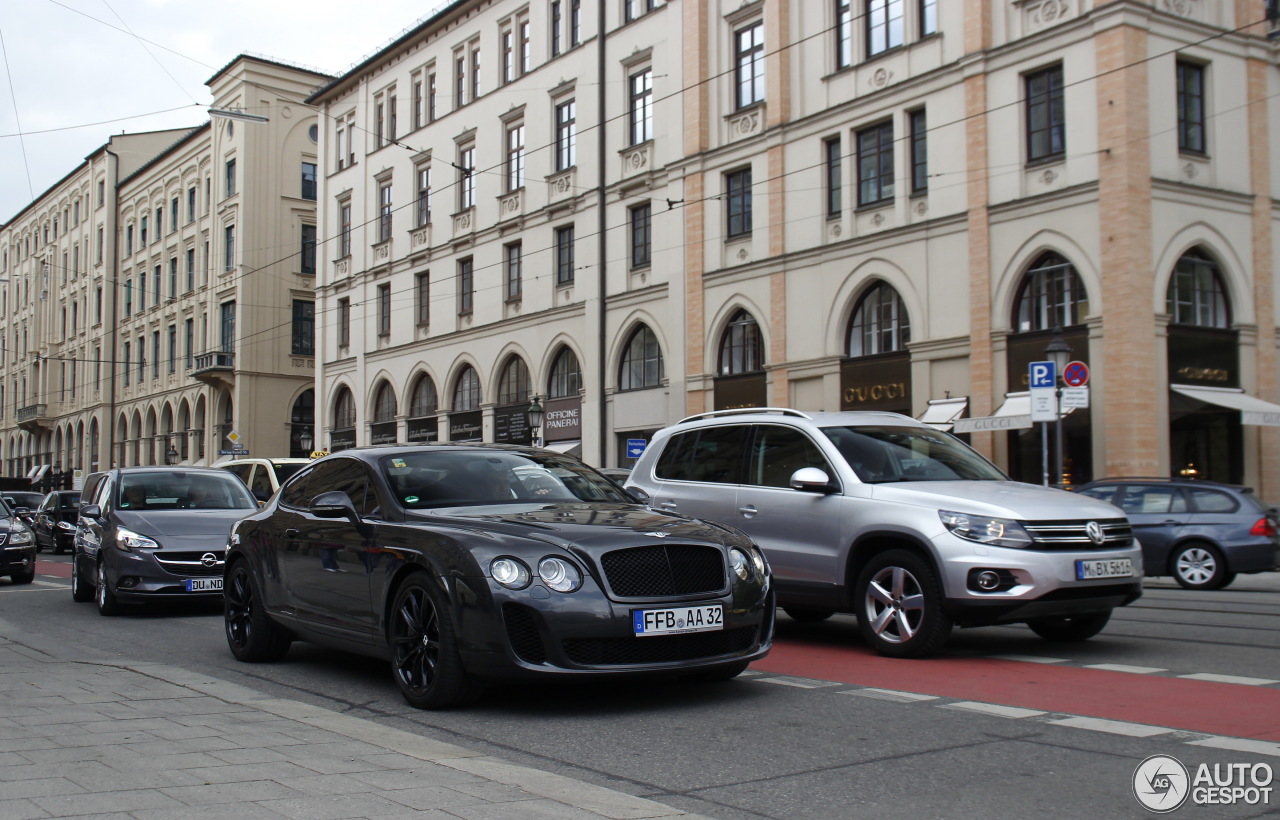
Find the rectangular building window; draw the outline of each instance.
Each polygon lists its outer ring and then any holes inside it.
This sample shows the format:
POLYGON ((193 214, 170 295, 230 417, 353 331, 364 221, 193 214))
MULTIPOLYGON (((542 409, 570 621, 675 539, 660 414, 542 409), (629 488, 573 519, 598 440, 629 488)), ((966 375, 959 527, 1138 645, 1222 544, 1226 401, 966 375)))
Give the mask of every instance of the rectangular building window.
POLYGON ((147 274, 140 271, 138 279, 138 312, 145 312, 147 299, 147 274))
POLYGON ((122 371, 123 383, 129 385, 131 366, 131 343, 127 341, 123 343, 122 354, 122 371))
POLYGON ((145 381, 146 372, 146 360, 145 353, 146 349, 145 342, 145 336, 139 335, 136 341, 136 348, 138 356, 137 361, 137 368, 135 374, 135 381, 140 384, 145 381))
POLYGON ((522 19, 517 22, 519 37, 519 60, 520 70, 522 74, 528 73, 531 69, 531 23, 526 19, 522 19))
POLYGON ((195 285, 195 248, 189 248, 186 252, 186 283, 185 292, 193 292, 195 285))
POLYGON ((470 69, 471 95, 470 99, 474 100, 479 98, 480 94, 480 53, 478 43, 471 45, 470 52, 470 69))
POLYGON ((152 335, 152 379, 158 379, 160 374, 161 348, 161 334, 159 330, 155 330, 152 335))
POLYGON ((375 149, 380 148, 384 145, 384 122, 385 118, 384 109, 384 104, 380 99, 375 103, 374 114, 374 140, 375 149))
POLYGON ((340 214, 339 237, 339 258, 345 258, 351 256, 351 239, 352 217, 351 206, 349 202, 342 202, 339 207, 340 214))
POLYGON ((562 171, 571 168, 576 164, 576 100, 569 100, 556 106, 555 111, 555 117, 556 171, 562 171))
POLYGON ((343 122, 339 120, 335 132, 335 140, 336 166, 339 171, 344 169, 347 163, 345 146, 346 132, 343 122))
POLYGON ((885 122, 862 130, 857 133, 859 194, 857 203, 862 206, 891 201, 894 195, 894 151, 892 122, 885 122))
POLYGON ((157 239, 163 235, 163 225, 164 209, 161 207, 157 207, 155 213, 156 218, 155 223, 155 231, 157 239))
POLYGON ((317 197, 317 167, 315 163, 307 162, 301 163, 301 199, 314 201, 317 197))
POLYGON ((386 242, 391 238, 393 209, 392 198, 392 183, 385 183, 379 186, 379 242, 386 242))
POLYGON ((190 223, 194 221, 196 216, 196 187, 192 186, 187 190, 187 222, 190 223))
POLYGON ((474 292, 473 269, 473 263, 471 258, 459 260, 457 271, 458 301, 458 315, 468 315, 472 314, 474 292))
POLYGON ((393 143, 396 141, 398 134, 398 110, 397 97, 391 94, 388 98, 388 142, 393 143))
POLYGON ((152 302, 153 306, 157 306, 161 303, 162 287, 162 265, 156 265, 154 269, 153 290, 153 298, 152 302))
POLYGON ((233 196, 236 192, 236 159, 231 159, 226 162, 225 171, 225 189, 227 197, 233 196))
POLYGON ((851 4, 851 0, 835 0, 835 17, 836 21, 835 32, 836 69, 841 69, 851 66, 853 62, 853 53, 852 49, 853 37, 853 24, 851 4))
POLYGON ((624 15, 625 21, 629 22, 636 19, 653 10, 656 5, 656 0, 624 0, 624 15))
POLYGON ((752 230, 751 168, 746 168, 725 175, 727 230, 727 237, 732 238, 749 235, 752 230))
POLYGON ((236 245, 235 238, 235 225, 230 225, 225 228, 224 235, 224 272, 230 272, 234 270, 235 264, 236 245))
POLYGON ((433 71, 428 74, 427 89, 427 110, 428 122, 434 122, 437 118, 437 74, 433 71))
POLYGON ((350 298, 342 298, 338 300, 338 346, 344 348, 349 347, 350 343, 351 309, 350 298))
POLYGON ((920 18, 920 33, 922 37, 937 33, 937 0, 920 0, 920 6, 919 10, 920 18))
POLYGON ((569 285, 573 283, 575 266, 574 258, 575 252, 575 233, 573 224, 555 229, 555 251, 556 285, 569 285))
POLYGON ((179 198, 175 196, 171 199, 170 216, 170 230, 171 232, 177 229, 179 224, 179 198))
POLYGON ((1059 157, 1065 153, 1065 109, 1064 104, 1063 69, 1060 64, 1025 76, 1027 148, 1029 162, 1059 157))
POLYGON ((184 324, 184 341, 185 363, 185 369, 189 370, 193 367, 194 357, 194 320, 188 317, 184 324))
POLYGON ((571 48, 581 44, 581 0, 569 0, 570 4, 569 33, 569 44, 571 48))
POLYGON ((466 92, 468 87, 467 76, 467 68, 468 64, 465 52, 460 51, 455 54, 455 108, 459 108, 466 104, 466 92))
POLYGON ((550 52, 552 57, 558 56, 562 50, 562 35, 561 28, 563 24, 562 17, 562 4, 561 0, 552 0, 550 7, 550 33, 551 37, 550 52))
POLYGON ((415 131, 423 126, 423 106, 424 102, 423 93, 423 84, 420 76, 415 76, 412 85, 412 127, 415 131))
POLYGON ((522 294, 522 243, 513 243, 505 246, 505 296, 507 301, 518 301, 522 294))
POLYGON ((295 355, 308 356, 314 355, 314 338, 315 334, 314 301, 295 299, 292 304, 291 354, 295 355))
POLYGON ((141 248, 146 248, 147 244, 148 226, 148 217, 142 216, 140 222, 140 229, 139 240, 141 248))
POLYGON ((417 326, 422 327, 428 326, 430 322, 430 285, 429 270, 416 274, 415 281, 415 321, 417 326))
POLYGON ((928 166, 926 113, 924 109, 919 109, 908 113, 910 132, 911 190, 914 195, 926 192, 928 188, 928 166))
POLYGON ((236 313, 236 301, 230 301, 220 304, 220 351, 230 353, 235 351, 236 313))
POLYGON ((176 325, 168 325, 168 346, 167 371, 170 375, 176 373, 177 367, 177 329, 176 325))
POLYGON ((301 229, 300 270, 301 274, 316 274, 316 225, 303 224, 301 229))
POLYGON ((826 211, 828 216, 838 216, 842 210, 842 146, 840 136, 824 140, 824 146, 826 169, 826 211))
POLYGON ((1176 64, 1178 130, 1178 144, 1181 151, 1202 154, 1206 152, 1204 91, 1205 66, 1180 60, 1176 64))
POLYGON ((390 284, 380 284, 377 290, 377 302, 378 316, 377 321, 378 335, 384 337, 389 336, 391 331, 391 295, 390 284))
POLYGON ((866 11, 867 21, 866 25, 867 55, 876 55, 903 45, 904 39, 904 0, 866 0, 866 11))
POLYGON ((630 238, 630 256, 632 269, 649 266, 651 259, 651 207, 648 203, 629 208, 630 238))
POLYGON ((169 271, 169 298, 172 299, 176 298, 178 291, 178 260, 176 256, 170 258, 169 271))
POLYGON ((736 107, 740 109, 762 102, 765 97, 765 69, 764 30, 762 22, 757 22, 735 32, 735 71, 736 107))
POLYGON ((506 29, 501 32, 502 66, 502 80, 504 84, 512 81, 516 76, 515 34, 512 30, 506 29))
POLYGON ((652 69, 647 68, 629 76, 629 129, 630 145, 638 145, 653 138, 653 108, 652 69))
POLYGON ((476 190, 475 173, 475 148, 474 144, 460 147, 459 152, 458 172, 459 176, 458 186, 459 194, 459 211, 466 210, 474 207, 476 190))
POLYGON ((431 169, 429 165, 417 169, 417 184, 415 218, 416 227, 424 227, 431 223, 430 196, 431 192, 431 169))
POLYGON ((516 191, 524 186, 525 168, 525 128, 523 124, 517 124, 508 127, 506 135, 507 150, 506 165, 506 183, 508 192, 516 191))

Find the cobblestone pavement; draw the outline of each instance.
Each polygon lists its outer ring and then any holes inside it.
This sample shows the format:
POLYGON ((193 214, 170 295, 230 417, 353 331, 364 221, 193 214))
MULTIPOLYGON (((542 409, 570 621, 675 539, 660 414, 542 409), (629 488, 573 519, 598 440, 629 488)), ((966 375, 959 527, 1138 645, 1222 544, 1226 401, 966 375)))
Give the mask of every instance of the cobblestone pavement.
POLYGON ((58 658, 0 636, 0 820, 39 818, 305 818, 309 820, 360 818, 587 820, 594 818, 699 818, 663 804, 512 763, 491 756, 296 701, 268 697, 249 688, 167 665, 123 662, 104 663, 58 658))

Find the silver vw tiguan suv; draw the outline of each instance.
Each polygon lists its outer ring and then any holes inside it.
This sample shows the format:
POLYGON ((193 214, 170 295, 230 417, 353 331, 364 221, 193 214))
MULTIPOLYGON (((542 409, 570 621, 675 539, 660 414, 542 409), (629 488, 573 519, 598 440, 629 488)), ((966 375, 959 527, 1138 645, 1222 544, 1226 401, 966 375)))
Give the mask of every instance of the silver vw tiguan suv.
POLYGON ((1123 513, 1111 505, 1057 489, 1014 481, 959 439, 903 415, 878 412, 804 413, 791 409, 753 408, 694 415, 658 432, 627 479, 627 488, 644 492, 651 507, 737 526, 761 545, 772 567, 780 608, 797 621, 819 621, 837 612, 855 612, 864 640, 883 655, 917 658, 940 650, 953 628, 1023 622, 1046 640, 1087 640, 1103 629, 1115 607, 1129 604, 1141 595, 1141 550, 1123 513))

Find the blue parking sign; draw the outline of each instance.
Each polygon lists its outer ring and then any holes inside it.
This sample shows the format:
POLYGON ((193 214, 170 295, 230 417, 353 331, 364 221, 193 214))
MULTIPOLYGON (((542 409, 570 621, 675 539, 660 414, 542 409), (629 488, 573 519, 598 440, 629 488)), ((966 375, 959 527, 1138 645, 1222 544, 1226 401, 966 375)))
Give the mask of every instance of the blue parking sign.
POLYGON ((1050 361, 1029 362, 1029 388, 1056 388, 1056 370, 1054 362, 1050 361))
POLYGON ((626 454, 628 458, 639 458, 645 451, 647 444, 647 439, 627 439, 626 446, 626 454))

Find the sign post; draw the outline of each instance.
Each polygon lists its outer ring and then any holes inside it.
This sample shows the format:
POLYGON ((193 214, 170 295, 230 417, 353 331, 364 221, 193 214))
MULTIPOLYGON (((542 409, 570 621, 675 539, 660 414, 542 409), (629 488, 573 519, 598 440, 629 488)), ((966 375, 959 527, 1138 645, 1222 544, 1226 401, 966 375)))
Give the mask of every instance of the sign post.
POLYGON ((1034 361, 1029 363, 1029 384, 1032 422, 1041 422, 1042 464, 1042 483, 1046 486, 1050 484, 1049 461, 1048 423, 1057 418, 1056 395, 1056 367, 1053 361, 1034 361))

